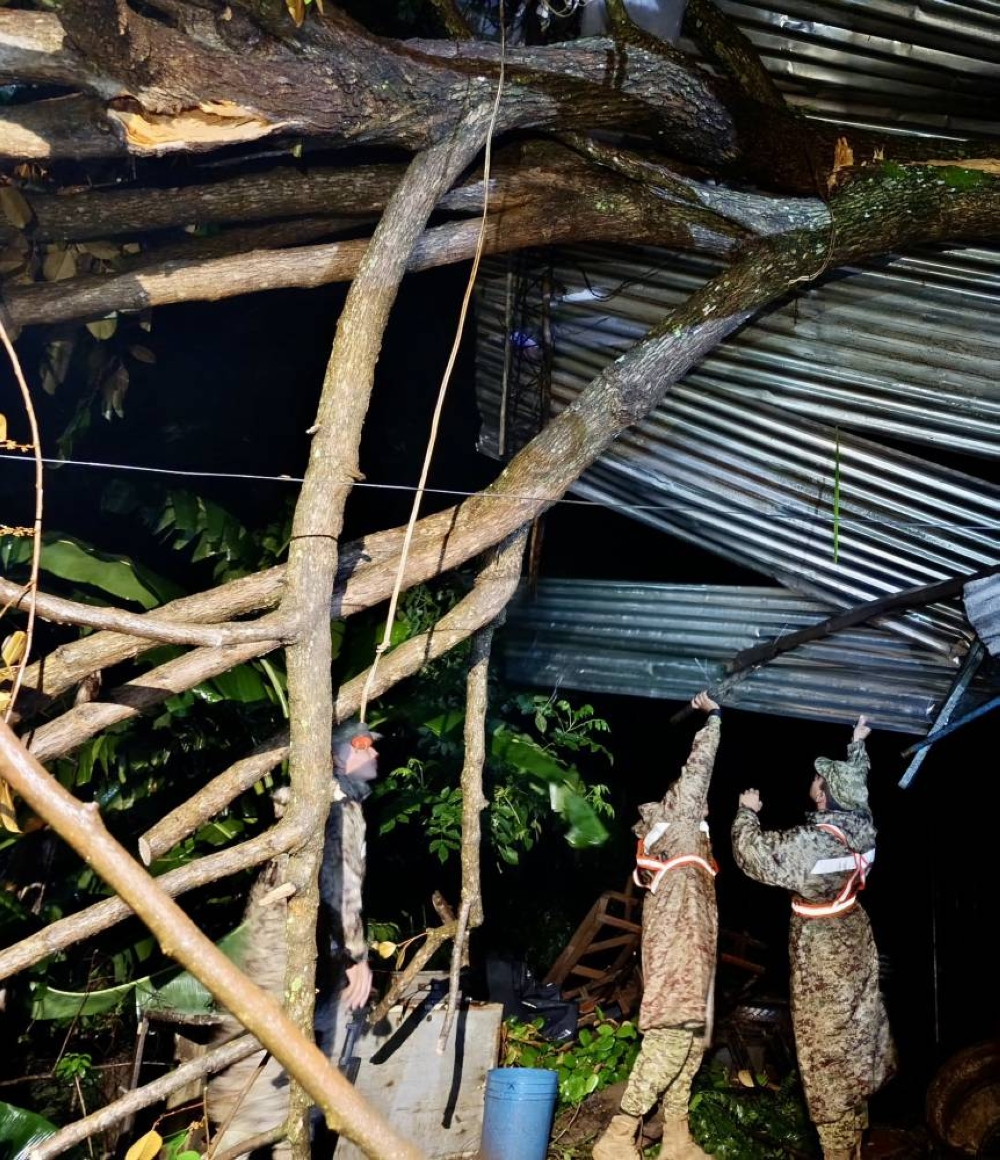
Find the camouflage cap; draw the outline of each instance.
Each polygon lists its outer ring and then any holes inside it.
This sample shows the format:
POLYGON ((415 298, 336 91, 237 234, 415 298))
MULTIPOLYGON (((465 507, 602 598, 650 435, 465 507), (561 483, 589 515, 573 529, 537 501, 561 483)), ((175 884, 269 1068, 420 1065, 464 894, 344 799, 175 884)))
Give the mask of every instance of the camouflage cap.
POLYGON ((868 808, 867 774, 870 767, 865 749, 859 747, 858 752, 852 754, 848 761, 843 761, 822 757, 816 759, 814 765, 816 770, 826 781, 830 796, 842 807, 847 810, 859 810, 868 808))

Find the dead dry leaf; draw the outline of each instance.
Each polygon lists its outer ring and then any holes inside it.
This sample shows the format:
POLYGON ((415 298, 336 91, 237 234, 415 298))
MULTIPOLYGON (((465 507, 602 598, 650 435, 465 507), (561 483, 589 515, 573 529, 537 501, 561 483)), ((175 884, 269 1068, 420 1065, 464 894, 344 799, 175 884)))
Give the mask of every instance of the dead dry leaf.
MULTIPOLYGON (((0 781, 0 823, 7 832, 19 834, 22 832, 17 822, 16 811, 10 786, 4 781, 0 781)), ((9 706, 10 700, 9 695, 6 695, 6 704, 3 708, 9 706)))
POLYGON ((77 273, 77 260, 75 252, 66 248, 52 247, 44 258, 42 266, 42 277, 49 282, 57 282, 74 277, 77 273))
POLYGON ((0 188, 0 210, 9 223, 19 229, 25 229, 32 224, 34 217, 33 210, 21 192, 15 186, 5 185, 0 188))

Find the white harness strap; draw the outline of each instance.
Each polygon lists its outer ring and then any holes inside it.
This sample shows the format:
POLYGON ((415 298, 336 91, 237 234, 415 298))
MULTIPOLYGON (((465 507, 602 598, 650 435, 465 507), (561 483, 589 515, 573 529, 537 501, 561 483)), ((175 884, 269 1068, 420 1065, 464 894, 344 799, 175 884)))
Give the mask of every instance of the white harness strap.
POLYGON ((829 902, 810 902, 793 896, 791 904, 793 912, 801 916, 812 918, 836 916, 852 908, 856 903, 858 892, 864 889, 868 872, 875 856, 875 848, 861 854, 852 850, 847 836, 839 827, 829 823, 818 823, 818 828, 832 835, 849 850, 849 855, 841 858, 822 859, 816 862, 811 871, 812 875, 853 871, 835 899, 829 902))

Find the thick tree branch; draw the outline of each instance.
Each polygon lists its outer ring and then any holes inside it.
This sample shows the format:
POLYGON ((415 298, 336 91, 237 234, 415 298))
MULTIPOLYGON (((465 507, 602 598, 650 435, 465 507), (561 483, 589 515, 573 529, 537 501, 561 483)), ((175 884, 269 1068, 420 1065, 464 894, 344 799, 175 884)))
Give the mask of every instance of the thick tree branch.
MULTIPOLYGON (((444 654, 491 621, 506 607, 517 588, 520 565, 515 542, 480 573, 472 590, 429 631, 398 646, 380 662, 377 681, 370 695, 374 698, 398 682, 444 654)), ((224 772, 145 835, 154 859, 175 843, 227 805, 265 773, 287 755, 287 738, 280 733, 224 772)), ((292 824, 287 818, 266 834, 161 876, 156 881, 172 894, 179 894, 260 864, 294 847, 307 831, 306 822, 292 824)), ((60 921, 0 953, 0 980, 56 952, 96 934, 130 916, 129 908, 116 899, 105 901, 60 921)), ((368 671, 347 682, 338 692, 335 709, 336 720, 343 721, 357 712, 368 671)))
POLYGON ((254 985, 188 918, 178 906, 106 831, 96 806, 80 804, 29 755, 5 723, 0 726, 0 767, 6 780, 51 825, 140 916, 154 934, 164 952, 190 971, 249 1029, 322 1108, 332 1127, 377 1157, 417 1160, 421 1152, 401 1138, 359 1095, 343 1075, 331 1068, 322 1052, 302 1034, 272 997, 254 985))
POLYGON ((280 642, 273 640, 216 649, 198 649, 154 669, 112 691, 105 699, 76 705, 49 723, 32 732, 28 748, 40 762, 64 755, 109 725, 134 718, 175 694, 183 692, 202 682, 280 647, 280 642))
POLYGON ((698 46, 704 56, 735 81, 747 96, 763 105, 784 109, 785 102, 773 79, 764 67, 753 45, 737 26, 722 13, 711 0, 688 0, 684 16, 684 27, 698 46))
MULTIPOLYGON (((18 162, 50 162, 55 159, 69 158, 80 161, 128 157, 128 151, 107 121, 104 103, 97 98, 72 95, 0 108, 0 158, 18 162)), ((4 15, 12 14, 10 9, 4 9, 4 15)))
MULTIPOLYGON (((10 322, 20 328, 103 316, 113 312, 130 313, 188 301, 217 301, 252 292, 292 288, 310 288, 354 279, 369 239, 355 239, 281 250, 268 249, 206 260, 174 260, 151 263, 124 273, 82 276, 57 283, 10 284, 3 294, 10 322)), ((490 216, 483 252, 491 253, 584 240, 658 244, 679 249, 693 249, 721 256, 730 254, 745 233, 700 204, 693 194, 684 205, 664 203, 653 190, 589 172, 585 187, 574 188, 563 179, 559 211, 551 213, 549 192, 541 193, 534 203, 490 216)), ((475 253, 480 223, 466 220, 429 229, 414 247, 407 269, 414 272, 467 260, 475 253)))
MULTIPOLYGON (((398 682, 416 673, 425 665, 442 656, 499 616, 517 590, 520 570, 521 536, 517 535, 509 545, 497 550, 496 558, 480 571, 470 592, 431 629, 404 642, 382 657, 369 697, 377 698, 398 682)), ((288 756, 288 733, 283 731, 259 745, 250 755, 226 769, 180 806, 158 822, 139 839, 140 856, 147 865, 228 806, 238 796, 268 773, 288 756)), ((368 669, 340 687, 336 697, 334 714, 337 721, 345 720, 357 711, 368 674, 368 669)))
MULTIPOLYGON (((236 644, 290 639, 293 633, 274 616, 243 624, 215 624, 193 625, 165 618, 160 610, 146 614, 137 614, 121 609, 96 606, 38 593, 36 597, 37 615, 48 622, 110 631, 140 638, 145 641, 216 648, 236 644)), ((0 603, 14 610, 28 598, 24 586, 0 578, 0 603)))
MULTIPOLYGON (((384 330, 411 254, 438 200, 480 149, 489 118, 489 107, 470 114, 466 122, 446 141, 417 156, 396 189, 358 269, 340 317, 320 399, 308 466, 293 521, 282 611, 302 627, 299 639, 287 649, 287 683, 290 708, 290 754, 291 814, 313 819, 313 834, 289 860, 287 878, 297 889, 288 906, 286 992, 290 1017, 304 1030, 312 1028, 318 904, 317 879, 324 838, 323 823, 331 798, 330 741, 333 719, 333 695, 330 676, 332 658, 329 619, 338 559, 337 549, 347 497, 359 474, 358 449, 384 330)), ((295 1156, 309 1157, 308 1102, 293 1088, 288 1138, 295 1156)))
MULTIPOLYGON (((305 170, 290 167, 272 168, 263 173, 240 175, 215 182, 151 190, 147 188, 91 190, 58 195, 27 190, 24 195, 34 215, 31 232, 38 241, 73 241, 143 234, 195 224, 224 226, 253 221, 278 221, 318 215, 365 219, 382 212, 405 167, 385 164, 336 169, 320 168, 305 170)), ((0 230, 2 236, 10 236, 11 229, 0 230)))
MULTIPOLYGON (((486 736, 485 727, 488 704, 490 654, 496 621, 473 635, 466 686, 466 711, 464 727, 464 758, 460 781, 462 800, 461 844, 461 898, 451 962, 448 1002, 439 1038, 438 1051, 444 1051, 459 998, 460 969, 463 963, 468 961, 468 933, 482 924, 484 916, 480 875, 481 815, 488 805, 483 786, 483 773, 486 757, 486 736)), ((526 533, 522 533, 515 550, 519 562, 523 552, 526 533)))
MULTIPOLYGON (((1000 223, 1000 183, 987 173, 951 178, 947 169, 896 166, 860 179, 834 200, 835 231, 832 239, 826 231, 801 231, 789 237, 758 241, 737 264, 704 287, 646 339, 606 371, 569 407, 516 456, 492 486, 459 506, 419 521, 408 559, 406 585, 418 583, 457 567, 550 507, 620 431, 653 408, 669 385, 754 311, 798 283, 811 280, 828 268, 886 251, 898 236, 902 245, 984 235, 1000 223)), ((403 534, 400 528, 371 536, 351 548, 349 561, 341 560, 332 613, 337 617, 384 600, 391 590, 403 534)), ((119 642, 101 636, 62 649, 75 651, 77 667, 63 669, 64 688, 100 666, 90 649, 122 652, 119 642)), ((247 600, 240 613, 267 606, 282 582, 280 569, 267 573, 266 592, 258 604, 247 600)), ((141 642, 129 641, 130 656, 142 650, 141 642)), ((181 613, 177 604, 167 607, 172 619, 181 613)), ((247 592, 252 592, 255 578, 246 578, 247 592)))
MULTIPOLYGON (((153 646, 154 641, 148 638, 111 632, 100 633, 60 646, 41 661, 31 665, 25 673, 25 692, 31 695, 19 707, 23 716, 40 711, 90 673, 136 657, 153 646)), ((175 600, 148 614, 152 621, 183 622, 198 624, 211 623, 272 609, 278 605, 284 582, 284 566, 235 580, 200 594, 175 600)))
POLYGON ((147 866, 213 817, 224 810, 240 795, 266 776, 288 756, 288 731, 283 730, 256 747, 252 752, 212 779, 188 800, 165 816, 138 839, 138 850, 142 861, 147 866))
MULTIPOLYGON (((156 877, 157 886, 173 897, 254 867, 285 853, 302 840, 306 831, 297 823, 286 818, 264 834, 156 877)), ((119 897, 104 900, 67 917, 51 923, 43 929, 0 951, 0 979, 6 978, 77 943, 96 935, 133 915, 131 907, 119 897)))

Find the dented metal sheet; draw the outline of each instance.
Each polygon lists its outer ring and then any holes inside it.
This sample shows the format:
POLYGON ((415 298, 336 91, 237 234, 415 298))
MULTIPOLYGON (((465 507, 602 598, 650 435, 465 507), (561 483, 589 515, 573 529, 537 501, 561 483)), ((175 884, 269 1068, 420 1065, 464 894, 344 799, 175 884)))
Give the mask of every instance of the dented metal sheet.
MULTIPOLYGON (((838 426, 931 447, 996 459, 1000 452, 1000 250, 953 246, 842 271, 750 324, 710 354, 684 379, 687 384, 714 388, 742 399, 756 399, 838 426)), ((654 249, 597 246, 556 251, 551 272, 553 291, 551 324, 559 372, 576 381, 589 379, 611 359, 629 348, 671 309, 719 271, 711 260, 654 249)), ((495 452, 508 307, 507 266, 495 261, 480 282, 480 313, 488 332, 480 338, 480 400, 487 418, 482 449, 495 452)), ((509 393, 508 422, 515 443, 537 428, 537 398, 524 391, 541 358, 538 290, 526 316, 513 322, 509 370, 517 371, 509 393)))
POLYGON ((750 39, 788 100, 821 117, 905 131, 963 134, 995 132, 1000 100, 1000 7, 992 0, 927 0, 917 3, 894 0, 721 0, 720 6, 750 39))
MULTIPOLYGON (((1000 487, 853 434, 857 416, 845 407, 842 427, 805 419, 797 406, 782 406, 784 391, 749 391, 726 381, 728 371, 759 338, 750 325, 672 389, 648 419, 621 436, 572 490, 834 606, 852 606, 897 591, 980 570, 1000 560, 1000 487)), ((566 407, 608 363, 633 344, 666 309, 659 290, 675 256, 649 249, 633 253, 576 250, 555 255, 549 325, 552 336, 551 411, 566 407)), ((482 284, 478 353, 478 385, 484 421, 483 449, 497 451, 499 414, 506 408, 510 451, 526 439, 540 420, 537 339, 530 308, 516 318, 507 312, 504 267, 495 266, 482 284), (504 392, 504 360, 515 346, 518 354, 504 392)), ((972 636, 958 600, 892 617, 885 623, 956 662, 972 636)), ((819 376, 838 373, 839 354, 860 359, 861 336, 843 327, 834 305, 821 343, 814 332, 799 339, 802 359, 819 376)), ((972 331, 966 349, 982 376, 975 389, 958 390, 966 404, 955 416, 938 416, 958 443, 970 417, 979 418, 985 436, 1000 439, 996 387, 991 398, 972 331)), ((898 431, 905 423, 902 395, 909 369, 902 351, 896 364, 898 384, 890 379, 894 347, 887 337, 884 376, 870 375, 871 397, 878 397, 877 379, 887 388, 882 408, 898 418, 895 426, 870 414, 866 426, 898 431)), ((936 360, 930 310, 921 345, 916 344, 919 308, 913 308, 910 359, 916 366, 920 352, 936 360)), ((931 423, 930 388, 926 407, 912 401, 910 412, 931 423)), ((882 319, 869 304, 869 336, 875 340, 882 319)), ((969 387, 956 354, 951 383, 969 387)), ((697 277, 688 263, 674 281, 692 283, 697 277)), ((747 379, 756 382, 753 358, 747 355, 747 379)), ((901 292, 892 304, 901 313, 907 297, 901 292)), ((672 284, 667 295, 691 289, 672 284)))
MULTIPOLYGON (((689 586, 543 578, 533 596, 523 592, 512 605, 501 638, 501 654, 509 678, 532 685, 687 701, 697 688, 713 685, 723 676, 725 666, 739 651, 828 618, 830 607, 776 587, 689 586)), ((866 711, 886 730, 925 735, 954 684, 956 669, 944 659, 891 633, 860 626, 802 646, 765 665, 735 687, 725 703, 740 708, 813 720, 850 721, 866 711)), ((976 693, 989 693, 984 677, 976 683, 976 693)))
POLYGON ((969 620, 989 654, 994 657, 1000 656, 1000 574, 967 583, 964 589, 964 605, 969 620))

